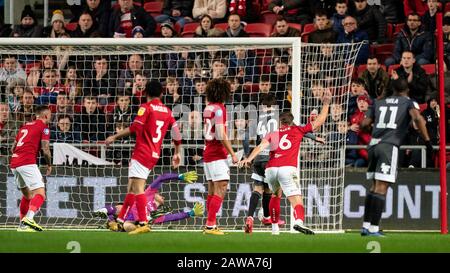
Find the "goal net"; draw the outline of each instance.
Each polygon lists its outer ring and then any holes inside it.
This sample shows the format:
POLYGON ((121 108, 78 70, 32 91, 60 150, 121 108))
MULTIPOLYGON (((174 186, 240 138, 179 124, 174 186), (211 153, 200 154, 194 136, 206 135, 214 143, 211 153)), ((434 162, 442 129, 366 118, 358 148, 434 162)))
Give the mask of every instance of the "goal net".
MULTIPOLYGON (((129 126, 145 98, 142 93, 147 81, 158 80, 165 86, 164 103, 171 108, 180 126, 183 138, 182 166, 175 171, 170 168, 171 153, 170 134, 166 136, 160 160, 151 173, 148 184, 161 173, 197 170, 199 177, 198 182, 191 184, 175 181, 164 183, 159 191, 165 198, 165 203, 175 211, 188 211, 197 202, 206 203, 207 182, 203 173, 203 134, 202 115, 205 104, 205 86, 209 79, 222 77, 230 81, 233 91, 232 98, 226 103, 228 122, 228 133, 235 151, 243 158, 256 144, 256 128, 259 117, 258 104, 261 93, 274 94, 280 111, 292 111, 298 124, 305 124, 313 119, 321 108, 321 96, 327 88, 333 93, 333 102, 329 119, 315 135, 327 139, 325 146, 305 139, 301 146, 299 173, 306 211, 306 223, 317 231, 336 231, 342 229, 342 214, 345 144, 341 129, 345 124, 352 68, 361 44, 303 44, 296 38, 226 38, 208 39, 194 38, 150 39, 0 39, 1 66, 0 71, 1 100, 0 117, 1 146, 0 161, 0 227, 16 227, 19 223, 19 204, 21 196, 8 165, 11 154, 10 150, 19 127, 34 118, 33 107, 40 104, 48 104, 53 112, 51 127, 51 144, 54 168, 52 174, 45 178, 47 199, 35 218, 44 228, 105 228, 105 220, 94 217, 93 212, 107 205, 115 205, 124 200, 127 187, 128 162, 134 145, 134 138, 123 139, 108 147, 103 144, 106 137, 129 126)), ((232 166, 229 191, 218 214, 218 225, 227 230, 242 230, 252 190, 251 170, 245 170, 232 166)), ((156 229, 199 230, 206 220, 203 216, 155 226, 156 229)), ((287 200, 283 197, 281 214, 286 223, 282 230, 290 230, 291 212, 287 200)), ((266 229, 257 219, 255 229, 266 229)), ((38 158, 38 164, 44 161, 38 158)))

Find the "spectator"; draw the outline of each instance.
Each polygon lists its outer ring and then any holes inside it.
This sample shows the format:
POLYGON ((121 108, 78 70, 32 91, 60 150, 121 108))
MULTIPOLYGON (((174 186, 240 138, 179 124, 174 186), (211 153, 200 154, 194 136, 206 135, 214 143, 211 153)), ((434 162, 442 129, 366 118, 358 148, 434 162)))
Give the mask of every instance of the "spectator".
POLYGON ((409 89, 409 97, 414 100, 420 104, 427 102, 425 100, 429 87, 429 77, 426 73, 424 69, 419 66, 416 62, 413 52, 409 51, 403 51, 402 58, 400 63, 400 67, 393 71, 392 76, 393 79, 403 78, 407 80, 409 89))
POLYGON ((70 102, 66 93, 59 93, 57 96, 56 101, 56 105, 50 105, 50 108, 53 114, 52 117, 51 125, 52 127, 56 127, 58 120, 60 116, 68 116, 73 120, 74 111, 73 110, 73 106, 70 102))
POLYGON ((439 4, 438 0, 427 0, 427 3, 428 9, 422 19, 423 26, 424 31, 431 32, 429 33, 434 34, 436 30, 436 14, 438 10, 438 4, 439 4))
POLYGON ((119 123, 124 123, 126 127, 129 127, 134 119, 134 118, 136 111, 135 107, 131 103, 131 99, 130 95, 126 92, 122 94, 118 94, 116 98, 116 105, 114 111, 112 123, 115 124, 119 123))
POLYGON ((366 41, 362 46, 358 54, 356 59, 355 64, 358 65, 366 63, 369 55, 369 46, 368 42, 369 38, 367 33, 363 30, 359 30, 357 22, 355 18, 351 16, 346 16, 342 22, 345 29, 338 34, 337 43, 356 43, 366 41))
POLYGON ((311 7, 310 2, 312 1, 306 0, 292 0, 294 1, 286 0, 272 0, 268 7, 268 9, 276 14, 282 15, 286 18, 288 22, 298 23, 304 25, 312 21, 311 15, 311 7))
POLYGON ((357 100, 359 96, 362 96, 367 95, 367 91, 365 89, 364 81, 360 79, 355 79, 351 81, 350 96, 348 103, 348 106, 347 117, 350 117, 357 111, 358 107, 357 100))
POLYGON ((368 93, 371 99, 380 99, 384 97, 389 83, 389 78, 388 74, 385 70, 381 68, 380 64, 378 63, 378 59, 374 56, 367 58, 367 68, 362 74, 360 78, 364 81, 364 83, 367 88, 368 93))
POLYGON ((70 36, 72 37, 79 38, 87 38, 97 36, 101 35, 100 34, 97 30, 97 28, 96 21, 94 21, 92 16, 88 11, 84 11, 80 16, 78 22, 77 28, 72 32, 70 32, 70 36))
POLYGON ((336 11, 331 18, 333 22, 333 27, 335 31, 339 33, 340 32, 344 31, 343 25, 342 22, 347 15, 348 8, 347 4, 347 0, 337 0, 336 2, 335 9, 336 11))
POLYGON ((7 99, 10 111, 14 113, 18 112, 21 106, 20 101, 26 87, 26 81, 22 79, 18 78, 10 81, 9 82, 6 88, 7 99))
POLYGON ((405 17, 403 9, 403 0, 380 0, 380 10, 387 23, 396 24, 403 22, 405 17))
POLYGON ((66 72, 65 79, 63 83, 63 85, 66 89, 68 93, 69 102, 72 104, 75 103, 81 103, 81 99, 83 86, 83 83, 80 76, 79 77, 78 72, 75 66, 71 65, 72 66, 69 66, 66 72))
POLYGON ((51 142, 74 143, 80 143, 81 141, 81 134, 79 131, 73 130, 72 125, 72 119, 70 116, 64 115, 60 115, 57 119, 57 124, 55 130, 51 130, 51 142))
POLYGON ((228 27, 224 34, 223 32, 223 37, 249 37, 248 33, 244 30, 244 26, 241 21, 240 16, 236 14, 231 14, 228 18, 228 27))
POLYGON ((196 28, 195 32, 194 37, 219 37, 223 35, 223 31, 214 27, 214 22, 212 18, 212 17, 207 14, 203 15, 200 21, 200 25, 196 28))
POLYGON ((428 10, 427 1, 425 0, 403 0, 404 8, 404 12, 405 16, 407 16, 412 13, 417 13, 420 17, 424 16, 427 10, 428 10))
POLYGON ((337 33, 338 32, 334 31, 332 22, 328 19, 326 12, 322 10, 318 10, 315 15, 315 21, 314 19, 316 30, 309 34, 308 42, 311 43, 335 43, 337 39, 337 33))
POLYGON ((133 80, 132 95, 135 99, 136 97, 136 102, 138 102, 138 104, 144 103, 146 98, 145 97, 145 93, 144 93, 146 86, 148 80, 146 76, 140 72, 137 72, 135 75, 134 82, 133 80))
POLYGON ((26 75, 25 71, 21 68, 17 60, 15 55, 3 55, 2 58, 2 66, 0 69, 0 82, 4 82, 8 83, 10 81, 14 79, 21 79, 26 80, 26 75))
MULTIPOLYGON (((360 124, 365 117, 367 111, 372 102, 368 96, 364 95, 360 95, 357 99, 357 108, 354 114, 349 118, 350 124, 350 129, 348 134, 356 134, 357 140, 357 144, 362 145, 366 145, 370 143, 371 137, 371 133, 360 130, 360 124)), ((357 152, 357 157, 354 163, 354 167, 362 167, 366 165, 368 161, 368 153, 366 149, 359 149, 357 152)))
POLYGON ((255 63, 256 57, 254 50, 249 50, 242 48, 238 48, 230 52, 230 58, 229 63, 228 74, 237 78, 239 83, 249 85, 256 81, 259 74, 258 68, 255 63))
POLYGON ((178 36, 178 34, 174 28, 174 25, 170 22, 166 22, 161 24, 161 34, 163 38, 173 38, 178 36))
MULTIPOLYGON (((98 32, 101 37, 107 37, 108 33, 108 25, 111 13, 111 1, 105 0, 86 0, 86 4, 82 7, 91 14, 95 25, 98 26, 98 32)), ((78 21, 79 14, 75 18, 76 21, 78 21)))
POLYGON ((182 84, 182 94, 186 96, 186 95, 190 95, 194 94, 194 79, 199 75, 197 75, 194 61, 190 60, 188 62, 187 60, 185 67, 183 71, 182 84))
POLYGON ((119 78, 119 90, 123 90, 125 88, 130 88, 132 87, 135 76, 138 72, 142 73, 143 71, 143 59, 142 55, 138 54, 133 54, 128 57, 127 65, 127 69, 121 71, 119 78))
POLYGON ((194 19, 198 20, 203 17, 201 16, 208 15, 216 22, 221 21, 225 18, 227 10, 227 5, 226 0, 195 0, 192 12, 193 16, 194 19))
POLYGON ((405 26, 398 34, 395 40, 395 44, 394 49, 393 56, 389 58, 384 62, 388 68, 390 65, 399 63, 401 59, 402 52, 407 50, 413 52, 419 65, 431 63, 433 56, 433 48, 432 37, 431 33, 424 31, 421 25, 421 19, 418 13, 413 13, 407 16, 407 22, 405 26))
POLYGON ((7 103, 0 102, 0 164, 7 167, 8 161, 8 157, 10 154, 10 150, 12 146, 15 139, 16 125, 16 121, 11 118, 9 110, 9 107, 7 103))
MULTIPOLYGON (((83 96, 103 97, 101 104, 104 105, 109 102, 113 102, 116 94, 117 82, 117 76, 115 72, 109 68, 108 57, 99 55, 94 58, 94 70, 87 73, 84 82, 83 92, 83 96)), ((124 86, 120 87, 121 90, 125 88, 125 82, 124 86)), ((131 83, 130 85, 126 87, 131 87, 131 83)))
POLYGON ((164 95, 163 96, 163 103, 169 107, 171 110, 177 104, 179 104, 183 103, 182 95, 180 91, 180 86, 177 78, 170 76, 166 78, 166 91, 164 95))
POLYGON ((154 34, 156 27, 156 23, 152 16, 145 11, 141 6, 134 5, 132 0, 118 0, 119 5, 117 8, 113 9, 109 23, 108 32, 108 37, 132 37, 132 31, 135 26, 140 26, 144 28, 145 32, 144 37, 150 37, 154 34))
POLYGON ((195 93, 190 96, 186 96, 190 100, 185 102, 188 103, 193 110, 203 111, 206 101, 205 93, 206 91, 206 87, 208 80, 207 78, 202 77, 198 77, 193 80, 195 93))
MULTIPOLYGON (((300 31, 297 29, 290 26, 289 25, 286 19, 282 16, 277 16, 276 23, 275 21, 274 32, 270 35, 273 37, 300 37, 300 31)), ((289 49, 278 48, 274 48, 273 51, 274 56, 290 56, 289 49)))
POLYGON ((275 92, 275 95, 277 99, 277 103, 282 110, 283 103, 286 96, 287 90, 287 84, 292 81, 292 73, 290 70, 289 62, 288 58, 281 57, 276 59, 275 58, 274 71, 275 73, 271 74, 270 81, 275 92))
POLYGON ((17 113, 16 112, 16 116, 15 120, 19 123, 19 126, 25 122, 29 122, 33 120, 34 110, 34 95, 32 91, 27 87, 26 87, 20 102, 21 106, 17 113))
POLYGON ((427 103, 427 107, 422 113, 422 115, 425 119, 427 123, 426 124, 431 143, 434 145, 439 145, 439 125, 440 111, 439 104, 436 98, 432 98, 428 99, 427 103))
POLYGON ((183 29, 185 23, 194 21, 192 18, 193 4, 192 0, 164 0, 163 10, 163 14, 156 17, 155 19, 157 23, 172 22, 173 24, 178 23, 183 29))
POLYGON ((386 39, 386 34, 387 24, 385 19, 377 7, 368 5, 367 0, 354 0, 355 8, 354 14, 350 14, 357 20, 359 30, 367 32, 370 42, 376 42, 380 44, 384 43, 386 39))
POLYGON ((62 11, 60 10, 55 10, 51 19, 51 25, 46 27, 44 27, 42 35, 44 37, 56 38, 60 36, 62 34, 66 32, 64 25, 65 25, 65 19, 62 11))
POLYGON ((57 96, 60 92, 64 93, 66 90, 63 85, 59 84, 59 80, 57 71, 53 69, 46 69, 43 73, 42 86, 34 88, 34 93, 36 100, 36 104, 44 105, 47 104, 55 104, 56 102, 57 96))
POLYGON ((81 132, 81 138, 83 142, 93 142, 105 140, 105 135, 109 133, 106 130, 106 121, 105 116, 98 108, 98 102, 96 97, 86 96, 83 101, 83 105, 82 112, 76 116, 74 129, 81 132))
POLYGON ((447 71, 449 67, 450 69, 450 16, 446 16, 443 18, 443 22, 444 42, 444 60, 447 71))
POLYGON ((220 58, 216 58, 218 59, 214 59, 211 64, 211 70, 210 74, 212 79, 221 78, 228 75, 228 67, 227 60, 220 58))
POLYGON ((187 144, 193 145, 184 149, 185 153, 185 164, 192 166, 199 165, 203 163, 203 150, 202 146, 203 142, 202 135, 203 135, 202 124, 202 116, 201 112, 197 110, 194 110, 189 113, 187 126, 183 126, 183 139, 186 139, 187 144))
POLYGON ((132 33, 132 37, 135 38, 144 38, 145 32, 145 31, 141 26, 137 26, 133 28, 132 33))
POLYGON ((10 35, 12 37, 41 37, 42 33, 42 27, 38 25, 38 20, 37 22, 36 17, 30 5, 26 5, 23 10, 21 16, 21 24, 19 25, 15 25, 10 35))

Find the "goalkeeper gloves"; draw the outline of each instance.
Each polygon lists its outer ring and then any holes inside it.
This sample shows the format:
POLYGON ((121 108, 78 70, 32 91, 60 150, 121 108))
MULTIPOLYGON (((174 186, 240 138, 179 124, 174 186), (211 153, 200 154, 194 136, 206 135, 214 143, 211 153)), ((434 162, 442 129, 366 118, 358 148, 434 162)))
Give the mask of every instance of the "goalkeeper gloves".
POLYGON ((179 175, 179 179, 185 181, 185 182, 190 184, 198 180, 198 176, 196 172, 197 171, 190 171, 179 175))
POLYGON ((192 217, 197 216, 197 217, 202 216, 203 216, 204 212, 204 207, 202 203, 196 203, 191 211, 188 212, 191 218, 192 217))

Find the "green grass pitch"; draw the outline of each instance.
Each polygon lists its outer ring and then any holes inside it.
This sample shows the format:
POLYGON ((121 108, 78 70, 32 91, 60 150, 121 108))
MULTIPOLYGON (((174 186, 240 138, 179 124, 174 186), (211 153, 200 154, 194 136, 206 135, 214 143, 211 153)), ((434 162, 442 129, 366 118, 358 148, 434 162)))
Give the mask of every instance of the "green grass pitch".
POLYGON ((149 233, 133 236, 126 233, 120 233, 93 231, 63 231, 49 230, 38 233, 21 233, 11 230, 0 230, 0 253, 68 253, 72 251, 69 242, 74 241, 79 243, 81 253, 175 253, 275 253, 279 252, 292 253, 369 253, 377 249, 382 253, 450 253, 450 235, 442 235, 438 233, 388 233, 385 238, 362 237, 357 233, 331 234, 319 234, 312 236, 307 236, 300 234, 283 233, 278 236, 273 236, 269 233, 254 233, 250 235, 239 232, 231 232, 223 236, 204 235, 200 232, 183 232, 153 231, 149 233))

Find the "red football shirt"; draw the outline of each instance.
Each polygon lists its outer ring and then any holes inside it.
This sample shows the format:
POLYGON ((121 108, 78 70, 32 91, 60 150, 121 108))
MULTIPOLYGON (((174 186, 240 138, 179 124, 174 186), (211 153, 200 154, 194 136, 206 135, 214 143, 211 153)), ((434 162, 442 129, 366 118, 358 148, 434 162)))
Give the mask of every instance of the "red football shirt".
POLYGON ((228 152, 227 151, 219 139, 218 140, 215 134, 215 125, 220 124, 224 126, 226 132, 226 123, 227 119, 225 106, 221 103, 212 103, 208 104, 204 111, 204 126, 205 146, 203 155, 205 164, 206 163, 218 160, 227 159, 228 152))
POLYGON ((10 163, 10 168, 15 168, 26 165, 36 164, 36 159, 40 150, 41 146, 41 140, 50 140, 50 131, 47 125, 41 120, 36 120, 34 121, 25 123, 20 129, 16 137, 16 146, 13 153, 10 163))
POLYGON ((265 168, 275 167, 290 166, 297 167, 298 163, 298 155, 302 139, 305 134, 313 130, 311 123, 306 124, 308 125, 302 126, 285 126, 281 127, 278 131, 267 134, 265 138, 270 144, 270 158, 265 168))
MULTIPOLYGON (((130 127, 130 132, 135 133, 136 135, 136 144, 131 158, 136 160, 144 166, 150 169, 158 162, 160 156, 161 148, 166 133, 169 128, 173 128, 175 132, 179 132, 179 129, 170 109, 163 104, 159 99, 153 99, 151 101, 141 105, 139 109, 136 117, 130 127)), ((181 139, 176 139, 174 143, 179 144, 181 139)))

